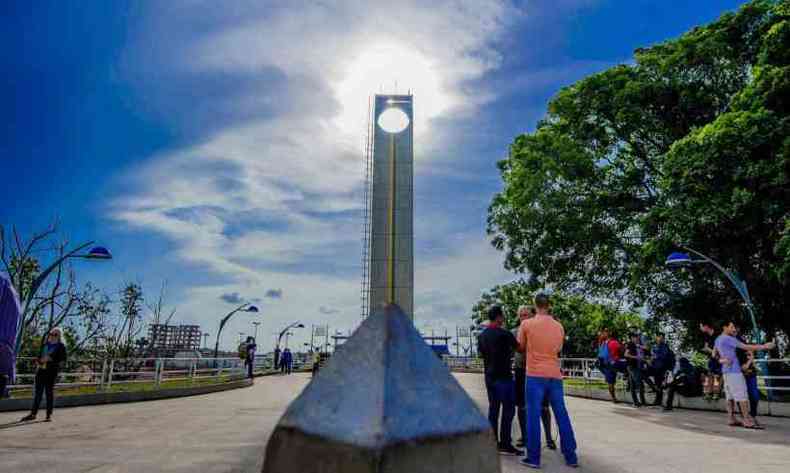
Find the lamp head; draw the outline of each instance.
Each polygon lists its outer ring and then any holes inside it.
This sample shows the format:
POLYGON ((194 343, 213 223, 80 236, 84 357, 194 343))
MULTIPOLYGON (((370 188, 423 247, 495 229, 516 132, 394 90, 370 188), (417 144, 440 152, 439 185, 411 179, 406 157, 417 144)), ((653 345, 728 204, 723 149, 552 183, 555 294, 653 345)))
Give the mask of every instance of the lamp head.
POLYGON ((90 249, 88 253, 83 257, 87 259, 106 260, 112 259, 112 256, 108 249, 104 247, 97 246, 90 249))
POLYGON ((259 312, 259 310, 256 306, 252 305, 245 309, 246 312, 251 312, 255 313, 259 312))
POLYGON ((666 258, 665 265, 670 268, 682 268, 690 266, 693 262, 689 254, 680 252, 673 252, 666 258))

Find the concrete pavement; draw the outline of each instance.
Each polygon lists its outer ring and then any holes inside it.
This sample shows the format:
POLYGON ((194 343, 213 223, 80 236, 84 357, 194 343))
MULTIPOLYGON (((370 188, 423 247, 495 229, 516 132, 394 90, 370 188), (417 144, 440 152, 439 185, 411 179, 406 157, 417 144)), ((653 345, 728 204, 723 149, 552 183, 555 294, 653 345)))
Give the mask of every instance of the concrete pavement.
MULTIPOLYGON (((209 472, 259 472, 267 440, 284 409, 310 379, 307 375, 260 377, 254 387, 194 397, 138 403, 74 408, 55 410, 54 423, 13 424, 21 413, 0 413, 0 473, 209 472)), ((599 401, 568 398, 568 406, 574 421, 583 471, 607 473, 628 472, 650 473, 657 472, 773 473, 786 472, 790 461, 790 420, 777 418, 762 418, 768 430, 756 431, 726 427, 722 414, 680 410, 667 414, 654 409, 640 410, 599 401)), ((457 374, 458 379, 482 409, 486 408, 485 393, 481 376, 477 374, 457 374)), ((559 453, 544 450, 544 471, 572 471, 563 465, 559 453)), ((513 457, 501 457, 504 472, 528 471, 513 457)))

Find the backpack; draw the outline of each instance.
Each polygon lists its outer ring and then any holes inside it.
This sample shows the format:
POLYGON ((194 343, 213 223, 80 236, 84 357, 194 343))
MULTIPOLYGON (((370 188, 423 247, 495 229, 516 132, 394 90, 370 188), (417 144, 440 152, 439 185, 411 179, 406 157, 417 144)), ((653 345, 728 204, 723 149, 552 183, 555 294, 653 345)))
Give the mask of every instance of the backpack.
POLYGON ((598 352, 598 359, 602 364, 607 365, 611 363, 611 359, 608 347, 608 341, 604 341, 599 345, 598 352))
POLYGON ((246 359, 247 357, 247 344, 245 343, 241 343, 238 348, 238 352, 240 360, 241 359, 246 359))

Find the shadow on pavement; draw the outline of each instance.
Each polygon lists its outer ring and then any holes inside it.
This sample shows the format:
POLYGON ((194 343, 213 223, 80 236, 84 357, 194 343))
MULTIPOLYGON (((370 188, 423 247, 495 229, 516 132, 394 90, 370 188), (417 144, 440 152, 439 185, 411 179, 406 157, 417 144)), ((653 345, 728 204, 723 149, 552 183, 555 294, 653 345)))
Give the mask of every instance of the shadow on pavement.
POLYGON ((766 430, 752 430, 741 427, 731 427, 727 425, 727 414, 721 413, 676 409, 668 413, 658 408, 643 408, 639 409, 623 404, 616 406, 612 406, 609 412, 640 422, 645 422, 662 427, 678 429, 696 433, 762 444, 768 443, 786 446, 790 435, 790 423, 787 419, 775 417, 758 417, 759 422, 764 426, 766 430))
POLYGON ((19 421, 2 424, 0 424, 0 430, 2 430, 9 429, 26 425, 34 424, 39 423, 44 423, 44 421, 42 420, 36 420, 34 421, 24 421, 26 422, 19 421))

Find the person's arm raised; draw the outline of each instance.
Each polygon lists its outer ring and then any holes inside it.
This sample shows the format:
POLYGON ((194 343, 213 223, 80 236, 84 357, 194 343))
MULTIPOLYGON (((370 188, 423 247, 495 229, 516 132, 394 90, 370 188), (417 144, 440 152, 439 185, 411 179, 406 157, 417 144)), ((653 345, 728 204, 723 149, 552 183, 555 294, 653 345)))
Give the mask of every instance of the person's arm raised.
POLYGON ((763 344, 746 344, 738 341, 738 348, 754 352, 755 351, 769 351, 774 349, 776 345, 773 341, 763 344))

